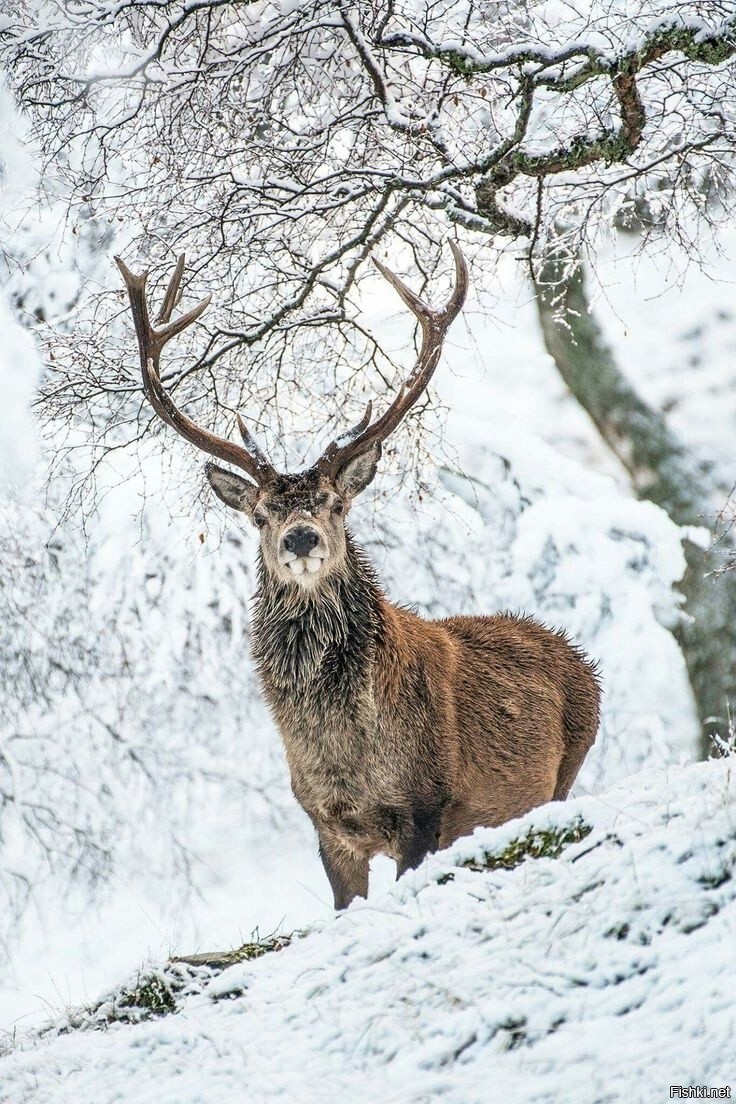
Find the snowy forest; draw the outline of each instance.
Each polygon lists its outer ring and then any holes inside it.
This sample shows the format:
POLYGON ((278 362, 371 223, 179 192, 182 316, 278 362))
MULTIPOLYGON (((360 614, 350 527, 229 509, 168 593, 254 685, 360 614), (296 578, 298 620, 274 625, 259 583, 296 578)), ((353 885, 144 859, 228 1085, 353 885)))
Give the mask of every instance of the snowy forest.
MULTIPOLYGON (((736 877, 736 2, 723 0, 0 0, 0 1013, 0 1104, 221 1104, 229 1100, 387 1104, 599 1104, 661 1101, 700 1087, 724 1098, 736 1091, 734 964, 736 877), (379 270, 384 264, 433 308, 449 299, 461 250, 470 285, 429 386, 385 445, 375 478, 351 509, 348 527, 392 601, 430 619, 511 611, 564 631, 599 666, 601 725, 569 797, 460 839, 401 876, 385 855, 371 861, 370 894, 336 915, 314 828, 293 794, 283 745, 253 661, 252 597, 258 584, 258 531, 211 493, 201 452, 156 414, 144 376, 122 268, 148 273, 148 298, 160 321, 210 302, 166 348, 160 378, 173 403, 204 431, 237 442, 240 417, 278 472, 301 472, 360 420, 369 400, 378 416, 397 398, 422 345, 421 328, 379 270), (163 304, 168 281, 183 255, 181 302, 163 304)), ((520 716, 508 737, 522 748, 537 736, 538 716, 520 716)))

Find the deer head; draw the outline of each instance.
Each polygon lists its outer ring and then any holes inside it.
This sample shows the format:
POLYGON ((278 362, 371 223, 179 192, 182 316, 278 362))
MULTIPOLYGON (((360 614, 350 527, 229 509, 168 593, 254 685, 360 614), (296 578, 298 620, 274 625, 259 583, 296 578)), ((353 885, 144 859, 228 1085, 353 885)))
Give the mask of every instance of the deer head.
POLYGON ((423 338, 416 364, 387 410, 373 421, 370 401, 360 422, 330 444, 311 469, 295 474, 277 473, 258 446, 240 415, 236 417, 243 445, 219 437, 198 426, 177 408, 160 379, 160 355, 167 342, 199 318, 209 304, 210 296, 172 322, 171 316, 178 299, 185 260, 182 254, 169 283, 155 326, 151 323, 145 291, 148 272, 135 276, 119 258, 115 259, 125 281, 138 340, 145 394, 159 417, 199 449, 245 472, 248 478, 209 462, 206 466, 206 475, 217 496, 231 508, 241 511, 259 528, 262 553, 267 570, 284 584, 310 588, 343 565, 346 549, 345 519, 354 498, 369 485, 375 475, 383 444, 424 392, 438 364, 445 335, 463 305, 468 285, 468 269, 457 245, 450 243, 455 263, 455 287, 445 308, 435 311, 422 302, 401 280, 378 261, 374 262, 420 323, 423 338))

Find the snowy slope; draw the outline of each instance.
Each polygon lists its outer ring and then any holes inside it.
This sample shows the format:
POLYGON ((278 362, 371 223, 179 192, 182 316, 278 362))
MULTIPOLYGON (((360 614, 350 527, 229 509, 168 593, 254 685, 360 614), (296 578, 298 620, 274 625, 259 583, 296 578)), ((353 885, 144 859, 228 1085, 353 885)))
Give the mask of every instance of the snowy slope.
POLYGON ((228 969, 181 1001, 178 1013, 134 1025, 123 1024, 24 1041, 0 1063, 0 1100, 20 1104, 126 1104, 146 1100, 169 1104, 219 1104, 233 1100, 407 1104, 438 1100, 462 1104, 551 1101, 579 1104, 667 1100, 669 1084, 734 1086, 733 944, 736 933, 736 765, 734 759, 640 774, 600 795, 548 807, 494 831, 484 830, 429 860, 394 888, 317 927, 286 949, 228 969), (563 848, 560 857, 527 858, 512 869, 489 869, 489 855, 511 861, 511 843, 532 833, 547 846, 563 829, 584 824, 591 831, 563 848))

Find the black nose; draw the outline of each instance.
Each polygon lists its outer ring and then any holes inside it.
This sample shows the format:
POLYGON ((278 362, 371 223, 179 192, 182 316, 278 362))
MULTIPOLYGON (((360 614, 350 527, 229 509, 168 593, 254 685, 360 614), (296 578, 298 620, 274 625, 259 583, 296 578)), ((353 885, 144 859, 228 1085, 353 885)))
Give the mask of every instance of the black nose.
POLYGON ((298 557, 307 556, 310 552, 317 544, 319 540, 319 534, 312 528, 304 526, 299 526, 290 530, 284 538, 283 543, 284 548, 298 557))

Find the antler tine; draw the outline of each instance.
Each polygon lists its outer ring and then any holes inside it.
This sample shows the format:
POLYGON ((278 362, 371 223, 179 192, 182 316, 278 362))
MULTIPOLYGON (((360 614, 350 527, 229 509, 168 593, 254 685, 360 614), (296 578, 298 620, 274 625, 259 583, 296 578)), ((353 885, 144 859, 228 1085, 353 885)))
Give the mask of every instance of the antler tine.
POLYGON ((362 417, 355 425, 342 433, 329 445, 318 463, 326 468, 330 468, 334 459, 341 454, 345 447, 354 440, 360 438, 370 423, 373 404, 369 401, 362 417))
POLYGON ((239 413, 236 413, 236 421, 240 432, 247 450, 262 468, 273 470, 259 444, 248 428, 245 422, 239 413))
MULTIPOLYGON (((220 437, 199 426, 179 410, 163 386, 160 377, 160 354, 167 342, 180 333, 200 317, 211 301, 211 294, 172 322, 171 315, 179 297, 179 292, 186 257, 182 254, 170 279, 157 320, 158 329, 151 324, 146 296, 147 271, 137 275, 131 272, 119 257, 115 258, 128 292, 131 310, 138 341, 145 394, 158 416, 186 439, 205 452, 245 470, 260 486, 277 474, 257 445, 252 450, 220 437)), ((238 415, 239 426, 243 422, 238 415)))
POLYGON ((159 314, 156 319, 156 323, 169 323, 173 309, 180 300, 180 287, 185 265, 185 254, 182 254, 178 257, 176 266, 168 285, 159 314))
POLYGON ((333 472, 343 465, 353 456, 364 450, 370 442, 383 442, 400 423, 425 390, 439 362, 444 339, 450 326, 460 311, 467 295, 469 276, 467 265, 459 247, 451 240, 450 245, 455 264, 455 283, 451 297, 443 309, 435 311, 425 303, 390 270, 375 258, 375 266, 396 291, 420 323, 422 331, 422 342, 416 364, 389 407, 380 418, 370 425, 370 403, 367 415, 353 430, 332 442, 318 463, 333 472))

